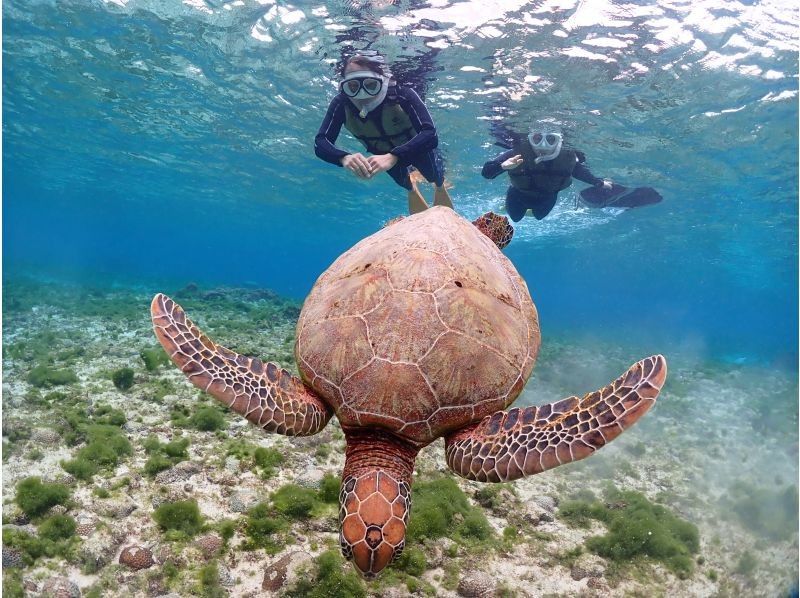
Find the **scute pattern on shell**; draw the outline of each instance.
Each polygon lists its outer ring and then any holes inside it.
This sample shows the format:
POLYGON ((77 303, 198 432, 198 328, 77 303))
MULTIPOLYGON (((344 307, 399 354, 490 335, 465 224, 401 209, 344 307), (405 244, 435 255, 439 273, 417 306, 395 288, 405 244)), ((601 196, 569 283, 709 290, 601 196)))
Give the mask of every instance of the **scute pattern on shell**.
POLYGON ((333 407, 344 428, 375 426, 387 429, 420 446, 509 405, 518 396, 531 372, 540 342, 538 316, 525 284, 508 259, 474 225, 443 206, 406 218, 364 239, 340 257, 318 280, 305 303, 298 322, 296 356, 302 378, 333 407))

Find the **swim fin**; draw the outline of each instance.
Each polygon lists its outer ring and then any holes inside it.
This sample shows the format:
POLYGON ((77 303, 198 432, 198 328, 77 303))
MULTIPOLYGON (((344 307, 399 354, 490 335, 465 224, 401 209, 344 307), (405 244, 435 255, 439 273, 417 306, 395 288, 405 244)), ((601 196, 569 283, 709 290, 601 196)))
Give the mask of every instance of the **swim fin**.
POLYGON ((590 207, 598 208, 607 207, 629 208, 638 207, 659 203, 663 198, 656 190, 650 187, 643 187, 629 188, 612 182, 612 188, 608 189, 598 186, 585 189, 580 192, 580 197, 583 202, 590 207))

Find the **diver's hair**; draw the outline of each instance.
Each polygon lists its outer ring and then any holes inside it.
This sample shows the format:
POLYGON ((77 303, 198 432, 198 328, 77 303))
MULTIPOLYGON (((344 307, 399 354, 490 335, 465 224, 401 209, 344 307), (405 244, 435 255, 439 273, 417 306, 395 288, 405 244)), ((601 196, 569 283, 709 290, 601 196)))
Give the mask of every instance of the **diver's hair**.
POLYGON ((345 61, 340 74, 344 77, 345 71, 350 64, 352 64, 382 75, 387 75, 387 73, 383 63, 378 62, 368 57, 357 54, 352 56, 345 61))

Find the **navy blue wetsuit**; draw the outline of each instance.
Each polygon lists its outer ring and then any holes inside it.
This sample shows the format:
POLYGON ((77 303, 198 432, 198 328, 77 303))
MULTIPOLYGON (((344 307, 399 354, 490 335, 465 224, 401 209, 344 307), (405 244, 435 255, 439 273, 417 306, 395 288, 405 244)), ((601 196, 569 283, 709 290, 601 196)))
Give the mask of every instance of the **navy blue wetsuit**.
MULTIPOLYGON (((389 152, 398 157, 398 162, 386 172, 401 186, 410 190, 412 186, 409 176, 409 167, 413 166, 429 181, 441 187, 444 177, 444 170, 441 158, 437 149, 438 138, 433 121, 425 105, 413 89, 393 86, 391 101, 396 104, 405 112, 416 134, 407 141, 392 148, 389 152)), ((353 118, 360 118, 350 100, 340 92, 331 102, 325 117, 315 138, 315 154, 324 161, 341 166, 341 158, 351 153, 338 148, 335 143, 347 117, 347 110, 351 110, 354 114, 353 118)), ((382 112, 387 104, 387 99, 382 104, 370 112, 362 122, 370 121, 379 128, 382 121, 382 112)))
MULTIPOLYGON (((524 191, 511 186, 507 189, 506 202, 506 209, 509 216, 515 223, 521 220, 528 209, 532 210, 535 218, 540 220, 549 214, 555 204, 559 191, 524 191)), ((518 154, 518 150, 512 149, 503 153, 492 160, 485 163, 482 170, 482 177, 492 180, 504 172, 501 166, 502 162, 518 154)), ((603 180, 593 175, 584 164, 585 158, 581 152, 575 152, 578 159, 570 176, 592 185, 603 185, 603 180)), ((546 171, 551 162, 545 161, 538 167, 546 171)))

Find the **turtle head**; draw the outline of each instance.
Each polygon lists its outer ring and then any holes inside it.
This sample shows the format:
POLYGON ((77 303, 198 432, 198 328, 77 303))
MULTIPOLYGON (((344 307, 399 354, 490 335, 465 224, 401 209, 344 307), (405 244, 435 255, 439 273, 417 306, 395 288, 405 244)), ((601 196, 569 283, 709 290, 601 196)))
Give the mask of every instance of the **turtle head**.
POLYGON ((389 473, 377 470, 350 477, 344 481, 340 494, 340 542, 343 556, 351 561, 364 577, 371 579, 401 554, 405 544, 406 529, 410 507, 410 487, 408 482, 396 479, 389 473))
POLYGON ((355 430, 345 430, 347 442, 346 457, 340 494, 340 545, 345 558, 352 561, 359 572, 367 579, 372 579, 401 554, 404 547, 410 507, 411 476, 418 449, 392 434, 375 429, 362 428, 355 430))

